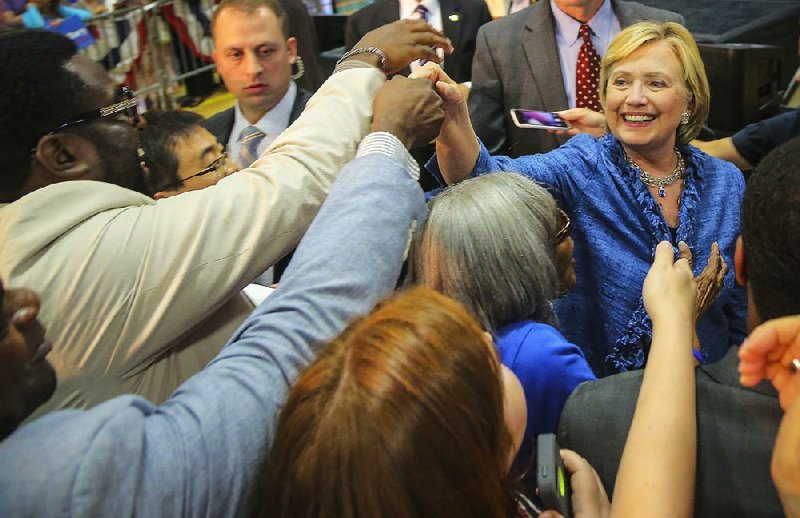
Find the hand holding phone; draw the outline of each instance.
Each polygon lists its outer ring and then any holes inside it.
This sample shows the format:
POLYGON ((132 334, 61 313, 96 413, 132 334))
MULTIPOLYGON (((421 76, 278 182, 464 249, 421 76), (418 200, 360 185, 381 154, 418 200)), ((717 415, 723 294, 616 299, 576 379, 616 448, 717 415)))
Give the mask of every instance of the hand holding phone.
POLYGON ((521 128, 528 128, 552 130, 567 130, 571 128, 571 125, 560 117, 557 113, 522 109, 511 109, 510 113, 515 125, 521 128))
POLYGON ((556 437, 553 433, 537 435, 537 468, 536 475, 539 498, 545 509, 558 511, 564 518, 572 518, 570 478, 565 470, 556 437))

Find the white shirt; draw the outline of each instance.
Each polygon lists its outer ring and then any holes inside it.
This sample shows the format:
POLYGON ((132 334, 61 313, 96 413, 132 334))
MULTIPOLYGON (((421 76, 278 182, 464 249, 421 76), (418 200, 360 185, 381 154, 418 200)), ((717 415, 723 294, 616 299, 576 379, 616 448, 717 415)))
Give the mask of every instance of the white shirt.
MULTIPOLYGON (((569 107, 575 107, 576 75, 576 69, 578 56, 582 42, 579 33, 581 23, 559 9, 554 0, 550 0, 551 8, 555 21, 556 46, 558 50, 565 90, 569 107)), ((621 29, 620 23, 612 8, 609 0, 605 0, 595 15, 588 23, 592 31, 592 42, 601 58, 605 55, 607 48, 611 41, 621 29)))
MULTIPOLYGON (((297 87, 294 81, 290 81, 288 90, 281 100, 258 121, 254 125, 266 135, 260 143, 257 149, 257 156, 261 155, 267 148, 289 125, 289 121, 297 93, 297 87)), ((241 147, 239 141, 240 135, 243 130, 251 125, 244 116, 237 101, 235 106, 233 127, 226 148, 229 157, 233 160, 238 160, 241 147)))
MULTIPOLYGON (((399 15, 400 19, 419 19, 419 15, 415 11, 417 5, 421 4, 425 6, 429 12, 428 23, 435 29, 443 32, 443 26, 441 8, 438 0, 399 0, 399 15)), ((416 60, 409 65, 412 72, 420 66, 419 60, 416 60)), ((436 51, 440 58, 445 57, 442 49, 436 48, 436 51)))

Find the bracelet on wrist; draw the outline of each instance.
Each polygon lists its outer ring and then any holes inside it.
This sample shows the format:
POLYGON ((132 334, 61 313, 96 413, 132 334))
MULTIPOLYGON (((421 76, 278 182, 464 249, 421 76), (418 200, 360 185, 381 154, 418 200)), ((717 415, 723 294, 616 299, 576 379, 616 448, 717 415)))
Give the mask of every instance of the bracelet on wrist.
POLYGON ((693 355, 698 362, 698 363, 702 365, 704 363, 704 359, 701 352, 696 349, 693 348, 692 351, 693 355))
POLYGON ((378 57, 379 61, 379 69, 385 73, 386 61, 386 57, 383 51, 376 47, 359 47, 351 50, 347 52, 337 61, 336 66, 340 64, 348 58, 359 54, 370 53, 374 54, 378 57))

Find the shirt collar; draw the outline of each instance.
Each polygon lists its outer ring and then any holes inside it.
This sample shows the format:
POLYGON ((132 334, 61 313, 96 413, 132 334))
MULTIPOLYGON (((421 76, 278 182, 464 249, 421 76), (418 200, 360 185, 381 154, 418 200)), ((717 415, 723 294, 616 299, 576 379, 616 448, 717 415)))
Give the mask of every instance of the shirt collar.
MULTIPOLYGON (((295 101, 297 93, 297 87, 294 81, 290 81, 288 90, 281 100, 258 121, 253 125, 267 135, 275 137, 288 127, 293 105, 295 101)), ((244 116, 237 101, 235 105, 235 116, 230 138, 236 140, 244 129, 251 125, 244 116)))
MULTIPOLYGON (((556 34, 563 44, 570 46, 574 45, 579 42, 579 31, 581 23, 564 12, 555 4, 555 0, 550 0, 551 8, 556 24, 556 34)), ((612 23, 614 19, 614 15, 610 0, 605 0, 588 24, 594 33, 599 38, 604 41, 608 40, 608 34, 611 29, 612 23)))
POLYGON ((430 18, 438 14, 439 9, 439 0, 423 0, 418 2, 417 0, 399 0, 400 15, 400 19, 405 19, 409 18, 416 8, 419 3, 423 5, 428 9, 430 18))

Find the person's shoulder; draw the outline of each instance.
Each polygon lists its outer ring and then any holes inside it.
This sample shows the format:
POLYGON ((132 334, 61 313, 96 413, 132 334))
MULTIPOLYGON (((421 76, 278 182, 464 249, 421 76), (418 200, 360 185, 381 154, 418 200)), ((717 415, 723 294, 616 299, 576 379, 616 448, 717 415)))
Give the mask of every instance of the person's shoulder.
POLYGON ((617 374, 593 381, 583 383, 576 388, 569 398, 565 407, 565 414, 569 406, 572 410, 582 411, 596 407, 605 407, 609 402, 630 401, 635 402, 638 397, 639 390, 643 379, 643 370, 640 369, 617 374))
POLYGON ((223 110, 212 115, 202 122, 203 127, 213 134, 217 139, 222 140, 222 137, 232 129, 235 117, 235 107, 230 107, 230 108, 223 110))
POLYGON ((387 8, 387 0, 376 0, 376 1, 366 5, 350 15, 347 22, 348 25, 359 24, 363 23, 377 13, 387 8))
POLYGON ((616 0, 619 9, 624 11, 636 19, 636 21, 643 20, 651 20, 661 22, 665 22, 669 21, 681 23, 685 23, 684 17, 678 13, 671 11, 649 6, 638 2, 630 1, 616 0))
POLYGON ((498 37, 506 41, 510 39, 515 39, 520 37, 519 33, 512 31, 522 29, 530 13, 529 10, 534 6, 531 6, 522 10, 491 21, 481 26, 480 30, 485 32, 490 44, 498 37))
POLYGON ((745 185, 744 180, 744 176, 740 170, 732 163, 707 154, 695 146, 689 145, 687 149, 689 160, 693 162, 706 182, 711 182, 717 185, 733 186, 743 191, 745 185))

